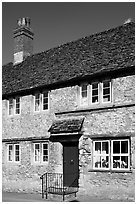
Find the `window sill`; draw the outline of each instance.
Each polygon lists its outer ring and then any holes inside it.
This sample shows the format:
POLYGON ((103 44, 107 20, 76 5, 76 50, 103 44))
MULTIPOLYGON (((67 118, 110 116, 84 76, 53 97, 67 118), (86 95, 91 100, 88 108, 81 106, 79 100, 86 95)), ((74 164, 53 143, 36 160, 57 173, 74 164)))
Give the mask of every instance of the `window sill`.
POLYGON ((101 172, 114 173, 132 173, 132 170, 128 169, 129 170, 115 170, 105 169, 107 170, 103 169, 91 169, 87 171, 90 172, 101 172))

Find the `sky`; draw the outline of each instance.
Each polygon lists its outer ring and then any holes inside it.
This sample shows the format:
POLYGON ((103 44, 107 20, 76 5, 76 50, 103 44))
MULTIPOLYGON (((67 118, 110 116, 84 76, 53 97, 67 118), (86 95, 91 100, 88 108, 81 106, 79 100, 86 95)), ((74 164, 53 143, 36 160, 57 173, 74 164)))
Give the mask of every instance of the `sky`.
POLYGON ((77 40, 77 39, 115 27, 123 24, 126 20, 130 18, 135 21, 135 2, 2 2, 2 63, 3 65, 13 61, 13 31, 17 25, 17 20, 21 17, 29 17, 31 20, 31 27, 34 32, 33 53, 38 53, 68 42, 77 40))

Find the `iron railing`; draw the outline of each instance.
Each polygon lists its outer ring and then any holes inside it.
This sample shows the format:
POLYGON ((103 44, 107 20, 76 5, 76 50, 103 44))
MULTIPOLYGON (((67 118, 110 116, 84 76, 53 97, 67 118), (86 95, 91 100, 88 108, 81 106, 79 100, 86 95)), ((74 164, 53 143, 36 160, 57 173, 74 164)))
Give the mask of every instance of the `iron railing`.
POLYGON ((48 194, 53 194, 62 195, 63 197, 63 202, 65 198, 65 195, 72 194, 74 193, 76 198, 76 194, 78 191, 78 186, 74 185, 78 179, 79 178, 75 178, 69 185, 65 185, 64 180, 64 175, 61 173, 46 173, 44 174, 39 178, 42 179, 42 197, 43 199, 45 194, 46 195, 46 199, 48 198, 48 194))

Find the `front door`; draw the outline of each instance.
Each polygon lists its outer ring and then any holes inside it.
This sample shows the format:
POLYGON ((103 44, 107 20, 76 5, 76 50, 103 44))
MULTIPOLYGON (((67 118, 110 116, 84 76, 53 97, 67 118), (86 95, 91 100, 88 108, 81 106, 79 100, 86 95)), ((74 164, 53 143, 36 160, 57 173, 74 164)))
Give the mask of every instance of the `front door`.
POLYGON ((77 187, 78 187, 79 168, 79 155, 78 146, 78 142, 67 142, 63 143, 63 166, 64 186, 77 187))

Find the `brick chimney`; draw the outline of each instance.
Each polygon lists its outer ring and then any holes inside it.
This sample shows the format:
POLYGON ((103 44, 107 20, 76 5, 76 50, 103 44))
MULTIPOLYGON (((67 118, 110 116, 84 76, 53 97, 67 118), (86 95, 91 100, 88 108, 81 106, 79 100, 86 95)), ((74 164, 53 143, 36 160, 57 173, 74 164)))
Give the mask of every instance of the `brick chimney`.
POLYGON ((28 17, 24 18, 25 17, 21 18, 17 21, 17 27, 14 31, 14 60, 13 64, 15 65, 22 62, 26 57, 30 56, 33 52, 33 38, 34 34, 31 28, 30 27, 30 19, 28 17))

